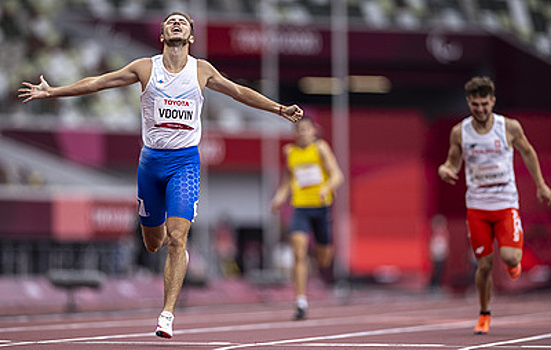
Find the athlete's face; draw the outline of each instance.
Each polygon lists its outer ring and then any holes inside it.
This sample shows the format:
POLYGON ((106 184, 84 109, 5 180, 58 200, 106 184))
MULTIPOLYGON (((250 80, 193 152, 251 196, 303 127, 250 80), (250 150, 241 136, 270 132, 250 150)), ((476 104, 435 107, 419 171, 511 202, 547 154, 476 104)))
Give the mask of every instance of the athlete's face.
POLYGON ((316 137, 316 128, 310 120, 304 119, 299 121, 296 127, 296 133, 297 143, 303 145, 307 145, 314 141, 316 137))
POLYGON ((476 96, 467 96, 467 102, 469 106, 472 116, 480 123, 484 123, 490 120, 496 100, 495 96, 488 95, 484 97, 476 96))
POLYGON ((189 43, 193 43, 194 38, 191 34, 191 26, 188 20, 184 16, 180 15, 172 15, 164 22, 163 27, 163 33, 160 40, 169 46, 183 46, 189 43))

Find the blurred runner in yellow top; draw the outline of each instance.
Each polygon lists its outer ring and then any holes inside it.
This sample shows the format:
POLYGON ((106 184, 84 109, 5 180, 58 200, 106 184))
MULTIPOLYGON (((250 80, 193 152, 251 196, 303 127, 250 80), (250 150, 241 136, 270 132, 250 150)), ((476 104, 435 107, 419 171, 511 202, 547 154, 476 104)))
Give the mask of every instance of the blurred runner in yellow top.
POLYGON ((316 207, 327 206, 332 203, 332 195, 329 191, 324 199, 320 198, 320 192, 323 186, 326 186, 329 177, 323 163, 318 147, 318 143, 324 141, 318 140, 317 142, 313 142, 304 148, 293 144, 287 145, 287 164, 288 168, 292 174, 291 180, 292 198, 292 205, 295 207, 316 207))
POLYGON ((292 192, 293 215, 290 227, 290 241, 294 255, 293 278, 295 285, 296 307, 295 319, 305 319, 308 305, 306 295, 307 272, 308 234, 312 230, 316 243, 316 256, 319 267, 324 268, 331 264, 333 252, 330 207, 333 200, 333 193, 344 179, 333 152, 327 142, 317 137, 317 130, 313 121, 308 118, 302 118, 296 125, 296 134, 295 143, 286 145, 283 150, 287 163, 287 170, 281 184, 272 201, 272 207, 274 211, 278 210, 292 192))

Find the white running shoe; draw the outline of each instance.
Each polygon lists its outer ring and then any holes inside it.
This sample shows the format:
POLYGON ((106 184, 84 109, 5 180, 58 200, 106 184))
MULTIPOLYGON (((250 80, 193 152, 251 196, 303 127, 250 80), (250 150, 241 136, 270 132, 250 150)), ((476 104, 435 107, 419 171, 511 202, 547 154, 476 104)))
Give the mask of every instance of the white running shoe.
POLYGON ((158 324, 156 329, 155 334, 160 337, 169 339, 172 338, 173 334, 172 325, 174 319, 174 315, 171 313, 167 311, 163 311, 160 315, 158 319, 158 324))

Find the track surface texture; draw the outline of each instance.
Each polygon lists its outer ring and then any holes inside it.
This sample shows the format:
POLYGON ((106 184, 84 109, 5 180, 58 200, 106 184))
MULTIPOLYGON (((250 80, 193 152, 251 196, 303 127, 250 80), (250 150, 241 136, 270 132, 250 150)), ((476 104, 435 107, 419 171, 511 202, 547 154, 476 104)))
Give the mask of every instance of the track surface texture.
POLYGON ((476 295, 458 296, 380 291, 345 299, 335 297, 311 301, 307 320, 292 321, 293 307, 291 302, 279 301, 204 305, 182 307, 177 310, 174 326, 174 337, 168 341, 153 335, 159 310, 135 310, 0 316, 0 348, 33 349, 152 349, 167 348, 209 350, 253 349, 257 350, 274 349, 290 350, 365 349, 551 349, 551 292, 545 292, 494 296, 492 304, 492 321, 489 335, 474 335, 473 330, 478 314, 476 295))

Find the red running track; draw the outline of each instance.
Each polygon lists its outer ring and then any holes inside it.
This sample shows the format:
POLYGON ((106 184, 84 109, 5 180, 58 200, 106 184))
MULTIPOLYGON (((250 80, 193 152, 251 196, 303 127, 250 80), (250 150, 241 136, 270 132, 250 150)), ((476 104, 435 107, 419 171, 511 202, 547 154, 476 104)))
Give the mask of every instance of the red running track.
POLYGON ((309 318, 303 321, 291 321, 292 304, 279 302, 267 304, 260 303, 204 306, 196 306, 178 310, 175 322, 175 335, 170 341, 153 336, 158 310, 87 313, 0 317, 0 348, 13 349, 152 349, 167 348, 207 350, 253 349, 257 350, 274 349, 282 350, 371 349, 551 349, 551 293, 495 296, 492 305, 493 318, 489 335, 474 335, 472 330, 477 317, 477 304, 475 295, 460 298, 420 294, 402 294, 379 292, 343 302, 336 300, 320 300, 311 302, 309 318))

